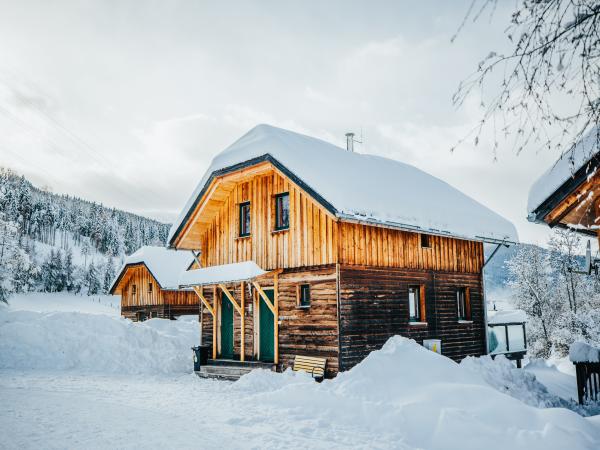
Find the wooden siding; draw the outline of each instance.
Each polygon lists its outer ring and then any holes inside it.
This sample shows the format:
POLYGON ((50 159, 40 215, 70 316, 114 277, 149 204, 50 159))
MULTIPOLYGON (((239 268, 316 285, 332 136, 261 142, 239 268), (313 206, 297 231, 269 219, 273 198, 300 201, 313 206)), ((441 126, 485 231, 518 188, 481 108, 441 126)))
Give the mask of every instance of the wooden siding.
POLYGON ((437 338, 442 340, 442 353, 457 361, 469 355, 481 355, 485 353, 484 316, 481 275, 475 274, 354 266, 340 266, 340 370, 348 370, 367 356, 371 351, 378 350, 392 336, 396 334, 415 339, 419 343, 428 338, 437 338), (410 325, 408 307, 408 285, 425 285, 425 302, 428 321, 427 325, 410 325), (459 323, 457 316, 456 290, 461 287, 469 287, 470 294, 472 323, 459 323))
POLYGON ((146 267, 145 265, 137 265, 126 268, 126 273, 121 285, 121 307, 160 305, 164 304, 163 296, 158 283, 146 267), (148 290, 149 283, 153 283, 153 289, 151 293, 148 290), (135 297, 133 294, 133 287, 135 284, 137 291, 135 297))
POLYGON ((266 174, 257 175, 247 181, 237 183, 225 199, 220 209, 205 232, 201 236, 198 246, 202 251, 202 266, 209 266, 253 260, 266 271, 278 268, 299 267, 336 263, 337 231, 333 217, 294 184, 277 172, 272 171, 266 174), (275 204, 274 195, 289 192, 290 199, 289 230, 275 231, 275 204), (251 236, 238 238, 239 224, 239 203, 251 201, 251 236))
POLYGON ((219 192, 219 208, 211 209, 212 218, 200 215, 198 219, 201 223, 207 222, 194 246, 202 251, 201 262, 204 267, 252 260, 266 270, 307 267, 339 263, 344 264, 475 273, 480 273, 484 258, 483 243, 440 236, 429 235, 430 247, 426 248, 421 247, 420 233, 398 230, 377 226, 339 221, 290 180, 277 171, 273 170, 267 172, 263 171, 246 180, 227 184, 229 191, 227 197, 219 192), (275 195, 289 191, 290 199, 289 230, 275 231, 275 195), (238 238, 239 226, 239 203, 251 202, 251 236, 238 238))
POLYGON ((484 259, 483 244, 479 242, 429 235, 429 241, 430 247, 426 248, 421 247, 420 235, 417 233, 372 226, 342 222, 340 228, 339 260, 341 264, 374 266, 379 267, 398 267, 410 269, 425 269, 430 270, 477 273, 481 271, 484 259))

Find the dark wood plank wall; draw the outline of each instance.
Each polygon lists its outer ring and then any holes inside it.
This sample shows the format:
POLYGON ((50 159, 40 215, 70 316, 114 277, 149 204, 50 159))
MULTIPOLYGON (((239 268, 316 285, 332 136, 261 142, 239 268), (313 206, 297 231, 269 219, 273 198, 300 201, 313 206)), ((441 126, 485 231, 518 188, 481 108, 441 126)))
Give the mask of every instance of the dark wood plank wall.
POLYGON ((458 361, 468 355, 484 355, 484 317, 481 274, 475 274, 358 266, 341 266, 340 271, 340 370, 348 370, 367 356, 371 351, 380 349, 389 337, 397 334, 414 339, 421 343, 425 338, 438 338, 442 340, 442 353, 458 361), (408 285, 425 284, 426 309, 428 324, 424 326, 409 325, 408 298, 408 285), (457 322, 456 290, 461 287, 470 287, 472 323, 466 324, 457 322))
POLYGON ((282 273, 279 277, 279 313, 280 317, 279 342, 280 362, 283 368, 291 367, 295 355, 314 356, 327 358, 327 368, 328 376, 333 376, 338 370, 338 352, 339 354, 336 285, 337 281, 335 264, 326 266, 314 267, 309 270, 289 270, 282 273), (297 288, 298 284, 310 284, 310 308, 303 309, 297 307, 297 288))

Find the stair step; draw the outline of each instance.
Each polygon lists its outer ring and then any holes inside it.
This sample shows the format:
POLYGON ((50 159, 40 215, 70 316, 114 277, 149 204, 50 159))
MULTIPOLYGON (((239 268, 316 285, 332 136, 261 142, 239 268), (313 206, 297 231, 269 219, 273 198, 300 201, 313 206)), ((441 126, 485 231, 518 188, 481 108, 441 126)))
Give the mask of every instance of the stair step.
POLYGON ((274 366, 272 363, 256 362, 255 361, 245 362, 226 360, 209 360, 207 365, 201 366, 199 371, 194 372, 201 378, 211 378, 225 380, 236 381, 242 376, 250 372, 255 369, 260 368, 268 370, 273 370, 274 366))

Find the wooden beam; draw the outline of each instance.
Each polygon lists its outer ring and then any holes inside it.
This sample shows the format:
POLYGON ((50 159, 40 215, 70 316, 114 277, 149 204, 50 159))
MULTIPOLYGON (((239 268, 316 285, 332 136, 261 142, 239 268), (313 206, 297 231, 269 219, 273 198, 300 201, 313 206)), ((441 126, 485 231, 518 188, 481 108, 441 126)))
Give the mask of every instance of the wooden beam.
POLYGON ((217 356, 217 330, 218 306, 219 302, 217 300, 217 288, 215 285, 213 288, 213 293, 214 311, 215 313, 213 317, 213 345, 212 354, 214 360, 217 356))
MULTIPOLYGON (((212 306, 210 304, 204 296, 201 288, 197 286, 194 286, 193 289, 196 293, 202 302, 206 307, 213 317, 214 320, 215 318, 215 308, 212 306)), ((214 302, 217 299, 213 299, 214 302)))
POLYGON ((219 287, 222 291, 228 298, 236 310, 241 316, 242 314, 242 310, 240 306, 236 301, 233 296, 224 284, 219 284, 219 287))
POLYGON ((279 359, 279 353, 278 344, 279 340, 278 329, 279 307, 278 302, 278 275, 277 272, 274 276, 274 336, 274 363, 278 365, 279 359))
POLYGON ((246 284, 242 281, 240 285, 241 293, 240 292, 241 314, 241 340, 240 359, 243 363, 245 359, 245 293, 244 289, 246 284))
POLYGON ((275 308, 274 306, 258 283, 259 282, 253 281, 252 283, 253 285, 256 289, 260 296, 274 315, 276 312, 275 308))

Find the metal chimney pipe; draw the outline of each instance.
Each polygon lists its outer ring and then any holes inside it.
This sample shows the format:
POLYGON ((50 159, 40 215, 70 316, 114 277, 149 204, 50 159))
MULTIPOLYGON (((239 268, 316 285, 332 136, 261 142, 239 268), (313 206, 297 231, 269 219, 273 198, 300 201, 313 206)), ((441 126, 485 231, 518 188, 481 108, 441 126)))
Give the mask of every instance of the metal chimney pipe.
POLYGON ((354 152, 354 133, 350 132, 349 132, 345 134, 347 141, 347 150, 351 152, 354 152))

